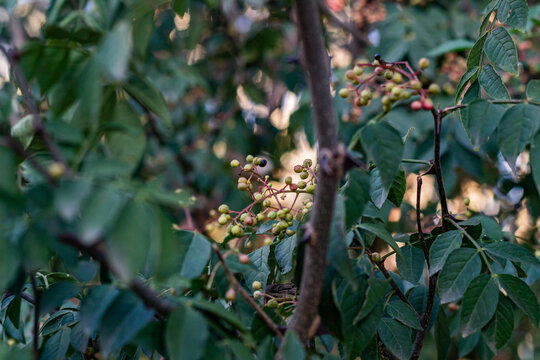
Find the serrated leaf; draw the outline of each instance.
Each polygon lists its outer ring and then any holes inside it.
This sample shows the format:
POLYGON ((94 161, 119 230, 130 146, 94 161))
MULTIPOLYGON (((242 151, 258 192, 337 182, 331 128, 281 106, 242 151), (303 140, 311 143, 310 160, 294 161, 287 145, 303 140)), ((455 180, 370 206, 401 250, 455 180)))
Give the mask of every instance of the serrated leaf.
POLYGON ((422 330, 422 327, 418 319, 418 315, 415 310, 411 308, 408 304, 400 300, 393 300, 388 303, 386 310, 391 317, 414 329, 418 330, 422 330))
POLYGON ((473 47, 474 43, 468 40, 464 39, 458 39, 454 40, 450 40, 438 46, 427 53, 427 56, 434 57, 442 55, 450 52, 454 52, 461 51, 469 49, 473 47))
POLYGON ((411 330, 405 326, 393 319, 383 318, 380 323, 377 330, 381 341, 391 353, 401 360, 408 359, 412 351, 411 330))
POLYGON ((460 111, 462 123, 474 148, 479 149, 482 144, 488 141, 489 138, 494 131, 503 115, 505 108, 499 104, 493 104, 487 101, 479 99, 472 102, 465 108, 460 111))
POLYGON ((202 315, 188 306, 181 306, 172 312, 168 319, 165 337, 165 341, 169 356, 173 360, 194 360, 201 359, 204 353, 205 347, 205 343, 210 334, 206 320, 202 315))
POLYGON ((293 254, 296 247, 297 240, 295 235, 282 240, 280 243, 278 243, 275 249, 275 257, 279 267, 282 273, 285 274, 289 273, 293 268, 293 254))
POLYGON ((489 96, 495 99, 510 99, 510 96, 501 78, 493 68, 492 65, 488 64, 483 67, 481 72, 479 76, 479 83, 489 96))
POLYGON ((506 29, 503 26, 496 28, 489 33, 484 44, 484 50, 489 60, 499 68, 513 74, 517 74, 518 70, 518 59, 516 46, 512 38, 506 29))
POLYGON ((534 326, 538 326, 540 315, 540 309, 535 294, 523 280, 513 276, 505 274, 499 274, 498 278, 502 287, 507 293, 508 297, 522 310, 527 314, 531 322, 534 326))
POLYGON ((379 171, 384 189, 390 189, 400 165, 403 151, 403 143, 399 132, 386 122, 379 122, 372 124, 368 124, 361 132, 362 145, 368 154, 370 159, 373 160, 379 171))
POLYGON ((477 66, 472 66, 471 68, 467 70, 463 76, 461 78, 456 88, 455 103, 457 103, 467 84, 472 77, 477 74, 479 67, 477 66))
POLYGON ((498 287, 494 278, 487 274, 482 274, 473 279, 464 294, 460 314, 460 324, 463 337, 467 337, 477 332, 490 321, 496 310, 499 293, 498 287))
POLYGON ((462 238, 461 231, 455 230, 440 234, 437 237, 431 246, 429 251, 430 257, 430 268, 429 272, 430 276, 440 271, 443 267, 447 259, 452 252, 456 249, 461 248, 462 238))
POLYGON ((405 279, 413 284, 415 284, 419 281, 423 274, 425 264, 423 251, 416 247, 411 245, 407 245, 401 248, 403 256, 403 260, 400 256, 396 258, 397 267, 400 273, 405 279))
POLYGON ((529 81, 527 85, 526 92, 527 99, 535 101, 540 101, 540 80, 534 79, 529 81))
POLYGON ((400 167, 396 176, 389 191, 387 199, 392 202, 395 206, 400 207, 406 190, 406 180, 404 168, 400 167))
POLYGON ((369 200, 370 187, 369 176, 366 172, 359 169, 353 169, 348 172, 348 176, 347 181, 341 190, 345 203, 345 228, 349 229, 354 223, 358 221, 364 210, 365 206, 369 200))
POLYGON ((509 299, 505 296, 501 294, 499 297, 495 314, 491 321, 486 325, 482 331, 489 346, 495 351, 503 347, 507 343, 511 336, 514 328, 514 317, 512 305, 509 299))
POLYGON ((531 252, 520 246, 508 242, 502 241, 499 241, 483 245, 487 253, 512 261, 526 265, 530 265, 540 267, 540 262, 531 252))
POLYGON ((250 261, 258 270, 249 270, 245 275, 246 281, 249 285, 254 281, 260 281, 264 289, 266 285, 268 278, 269 273, 270 275, 270 270, 268 266, 268 257, 270 253, 270 246, 264 246, 249 254, 250 261))
POLYGON ((540 112, 537 107, 529 104, 519 104, 509 108, 504 114, 500 122, 498 129, 498 142, 500 150, 506 161, 514 168, 516 158, 525 148, 538 126, 540 119, 540 112))
POLYGON ((528 5, 526 0, 505 0, 501 2, 497 12, 497 19, 502 23, 511 26, 516 29, 524 30, 527 23, 529 10, 528 5))
POLYGON ((472 280, 480 273, 482 262, 480 256, 475 249, 467 248, 461 248, 453 251, 448 258, 439 276, 438 286, 441 303, 447 303, 459 300, 462 296, 472 280))
POLYGON ((474 45, 468 55, 467 60, 467 70, 470 70, 474 68, 478 68, 481 64, 480 62, 482 57, 483 49, 487 34, 485 34, 479 38, 474 45))
POLYGON ((389 280, 380 280, 374 277, 370 277, 368 281, 368 286, 367 295, 361 310, 355 318, 353 323, 356 324, 365 317, 380 303, 380 299, 383 298, 387 291, 389 286, 389 280))

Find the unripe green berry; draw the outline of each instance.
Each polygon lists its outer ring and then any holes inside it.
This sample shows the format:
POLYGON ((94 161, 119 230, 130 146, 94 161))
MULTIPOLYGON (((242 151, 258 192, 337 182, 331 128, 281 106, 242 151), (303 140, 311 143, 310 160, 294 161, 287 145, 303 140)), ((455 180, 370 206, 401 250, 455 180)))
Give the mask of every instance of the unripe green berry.
POLYGON ((360 94, 361 98, 365 98, 369 100, 370 99, 372 98, 372 92, 368 89, 364 89, 360 94))
POLYGON ((345 88, 343 88, 339 90, 339 96, 343 98, 347 98, 349 95, 349 90, 345 88))
POLYGON ((356 76, 354 72, 355 71, 349 70, 345 73, 346 78, 352 81, 356 79, 356 76))
POLYGON ((234 225, 231 229, 231 234, 237 237, 239 237, 243 236, 244 232, 242 228, 238 225, 234 225))
POLYGON ((410 81, 410 85, 412 89, 418 91, 422 89, 422 83, 418 80, 415 79, 410 81))
POLYGON ((262 287, 262 283, 259 281, 254 281, 252 284, 252 288, 255 290, 260 290, 262 287))
POLYGON ((429 85, 428 90, 429 93, 435 95, 440 93, 441 91, 441 89, 439 85, 435 83, 433 83, 429 85))
POLYGON ((359 66, 355 66, 353 69, 354 72, 356 76, 361 76, 363 73, 363 68, 359 66))
POLYGON ((397 72, 393 74, 392 81, 397 84, 401 84, 403 81, 403 77, 401 73, 397 72))
POLYGON ((264 243, 267 247, 267 245, 271 245, 273 242, 274 241, 270 238, 266 238, 264 241, 264 243))
POLYGON ((256 220, 259 222, 261 222, 265 220, 265 215, 261 213, 259 213, 258 215, 257 213, 256 220))
POLYGON ((297 184, 298 188, 300 189, 304 189, 306 186, 306 182, 304 181, 299 181, 297 184))
POLYGON ((288 176, 285 178, 285 183, 288 185, 292 184, 292 177, 288 176))
POLYGON ((261 158, 257 157, 255 157, 253 161, 254 164, 256 165, 260 165, 262 160, 261 158))
POLYGON ((382 104, 385 105, 389 105, 391 104, 391 100, 389 96, 385 95, 384 95, 381 100, 382 104))
POLYGON ((392 95, 396 96, 396 98, 399 98, 401 96, 402 92, 403 91, 401 87, 397 86, 392 89, 392 95))
POLYGON ((266 207, 270 207, 271 205, 271 200, 269 199, 265 199, 263 202, 263 206, 266 207))
POLYGON ((293 215, 289 213, 288 213, 285 218, 287 221, 292 221, 293 219, 293 215))
POLYGON ((280 219, 281 219, 285 218, 286 214, 286 212, 281 209, 282 210, 278 210, 277 215, 280 219))
POLYGON ((382 259, 379 253, 377 252, 373 252, 371 255, 371 260, 375 262, 378 262, 382 260, 382 259))
POLYGON ((386 86, 386 90, 389 92, 391 92, 396 85, 393 83, 387 83, 386 86))
POLYGON ((422 70, 427 69, 425 68, 429 67, 430 63, 429 59, 428 59, 424 57, 419 60, 419 65, 422 70))
POLYGON ((229 213, 230 210, 228 205, 224 204, 223 204, 218 207, 218 211, 223 214, 225 214, 229 213))
POLYGON ((251 164, 246 164, 245 166, 244 164, 243 170, 246 171, 251 171, 253 169, 253 165, 251 164))
POLYGON ((248 215, 247 213, 243 213, 240 217, 240 220, 243 221, 245 220, 248 215))
POLYGON ((259 193, 255 193, 257 194, 254 194, 254 198, 257 202, 258 201, 263 198, 263 194, 259 193))
POLYGON ((469 206, 470 204, 470 199, 468 198, 464 198, 464 202, 465 206, 469 206))
POLYGON ((221 215, 218 219, 218 223, 221 225, 225 225, 228 221, 226 217, 227 216, 221 215))
POLYGON ((316 185, 315 184, 311 184, 307 186, 306 189, 307 192, 312 194, 314 193, 316 189, 316 185))
POLYGON ((238 179, 238 183, 246 183, 248 182, 247 178, 243 177, 241 177, 238 179))
POLYGON ((243 183, 238 183, 237 188, 241 191, 245 191, 249 189, 249 185, 247 183, 241 182, 243 183))
POLYGON ((286 231, 286 235, 289 236, 291 236, 295 234, 295 231, 291 229, 287 229, 286 231))
POLYGON ((240 164, 238 160, 233 160, 230 162, 230 166, 234 168, 236 168, 240 166, 240 164))
POLYGON ((249 162, 253 162, 254 158, 252 155, 247 155, 246 157, 246 161, 249 162))
POLYGON ((263 293, 262 292, 257 290, 257 292, 256 290, 253 294, 253 296, 255 299, 259 299, 263 297, 263 293))
POLYGON ((304 159, 303 164, 304 167, 308 168, 312 166, 313 164, 312 160, 308 158, 306 159, 304 159))
POLYGON ((304 180, 308 178, 309 177, 309 173, 306 171, 302 171, 304 172, 300 173, 300 178, 304 180))
POLYGON ((303 171, 303 167, 300 165, 295 165, 293 169, 295 173, 301 173, 303 171))
POLYGON ((387 69, 384 73, 384 77, 389 80, 393 78, 393 74, 394 75, 392 71, 388 70, 387 69))
POLYGON ((271 299, 269 302, 268 300, 267 307, 272 308, 276 308, 280 305, 279 304, 276 299, 271 299))
POLYGON ((276 212, 272 211, 270 211, 267 215, 270 220, 272 220, 276 219, 277 215, 276 212))

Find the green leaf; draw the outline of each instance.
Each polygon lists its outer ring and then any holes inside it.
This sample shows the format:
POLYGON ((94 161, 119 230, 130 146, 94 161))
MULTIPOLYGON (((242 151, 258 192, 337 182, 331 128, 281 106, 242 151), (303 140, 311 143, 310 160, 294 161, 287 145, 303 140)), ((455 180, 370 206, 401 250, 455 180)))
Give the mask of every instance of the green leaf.
POLYGON ((482 274, 473 279, 464 294, 460 314, 460 324, 463 338, 477 332, 490 321, 496 310, 499 293, 498 287, 494 278, 487 274, 482 274))
POLYGON ((349 334, 345 334, 346 340, 346 349, 348 358, 353 358, 363 351, 368 346, 370 341, 375 335, 379 323, 383 314, 383 305, 379 301, 375 306, 360 323, 352 327, 349 334))
POLYGON ((493 104, 487 101, 479 99, 472 102, 465 108, 460 111, 462 123, 475 150, 479 149, 481 145, 488 141, 489 138, 499 123, 505 109, 501 104, 493 104))
POLYGON ((501 294, 499 297, 496 311, 494 316, 482 331, 485 336, 488 340, 487 341, 490 346, 494 351, 501 348, 507 343, 511 336, 514 328, 514 315, 512 305, 509 299, 505 296, 501 294))
POLYGON ((389 285, 389 280, 385 279, 384 280, 378 279, 374 277, 370 277, 368 281, 368 288, 367 295, 361 310, 354 320, 354 324, 358 324, 358 322, 366 317, 377 305, 387 292, 389 285))
POLYGON ((451 52, 456 52, 470 49, 475 44, 469 40, 461 39, 457 39, 455 40, 451 40, 444 43, 438 46, 427 53, 427 56, 434 57, 442 55, 451 52))
POLYGON ((206 320, 202 315, 188 306, 180 306, 171 313, 167 322, 165 341, 169 356, 173 360, 193 360, 202 359, 205 348, 205 343, 210 334, 206 320))
POLYGON ((514 29, 525 30, 525 26, 527 25, 529 10, 528 5, 526 0, 505 0, 501 2, 499 7, 497 11, 497 19, 502 23, 513 27, 514 29))
POLYGON ((362 145, 379 170, 382 182, 385 189, 390 189, 401 162, 403 150, 403 143, 399 132, 386 122, 379 122, 372 124, 368 124, 361 133, 362 145))
POLYGON ((535 295, 525 282, 518 278, 507 274, 499 274, 498 278, 500 281, 502 288, 506 291, 509 298, 522 310, 527 314, 531 322, 534 326, 538 326, 540 316, 539 312, 540 312, 539 306, 535 295))
POLYGON ((416 247, 411 245, 407 245, 401 248, 403 256, 403 260, 400 256, 396 258, 397 266, 401 275, 408 281, 414 284, 418 283, 423 274, 425 264, 423 251, 416 247))
POLYGON ((478 71, 479 67, 477 66, 473 66, 469 69, 465 73, 461 78, 456 88, 455 103, 456 103, 460 100, 461 95, 465 89, 465 87, 472 77, 476 75, 478 71))
POLYGON ((114 223, 124 204, 124 197, 117 192, 104 187, 103 189, 97 189, 89 196, 89 200, 82 209, 79 227, 80 238, 83 243, 87 245, 95 243, 114 223))
POLYGON ((138 271, 142 270, 146 263, 150 252, 152 242, 159 242, 159 234, 155 226, 158 220, 152 208, 145 203, 137 200, 133 200, 128 202, 115 223, 115 225, 107 238, 106 242, 110 250, 111 255, 115 260, 116 270, 124 280, 133 278, 138 271))
POLYGON ((478 39, 472 48, 468 55, 467 60, 467 70, 472 70, 470 69, 477 68, 477 70, 480 65, 481 67, 481 62, 483 51, 484 45, 487 35, 488 34, 484 34, 483 36, 478 39))
POLYGON ((342 194, 337 194, 335 201, 334 209, 329 238, 329 244, 327 254, 328 263, 339 272, 341 276, 352 281, 354 279, 354 275, 350 258, 349 259, 347 244, 345 240, 344 224, 345 222, 345 208, 342 194))
MULTIPOLYGON (((18 272, 20 261, 19 257, 18 250, 15 245, 11 242, 3 231, 0 235, 0 270, 2 274, 0 278, 0 293, 4 293, 5 289, 9 286, 12 280, 18 272)), ((4 230, 5 225, 0 225, 0 229, 4 230)))
POLYGON ((479 76, 479 82, 481 86, 486 92, 489 96, 495 99, 510 99, 510 96, 501 78, 493 68, 492 65, 488 64, 483 67, 481 72, 479 76))
POLYGON ((150 310, 134 295, 128 292, 123 292, 118 296, 107 310, 101 322, 99 330, 101 350, 104 356, 108 356, 128 343, 144 326, 150 322, 154 315, 153 310, 150 310))
POLYGON ((462 236, 459 230, 454 230, 438 235, 437 237, 431 246, 429 251, 430 257, 430 267, 429 274, 430 276, 438 272, 442 269, 445 264, 447 259, 452 252, 456 249, 460 248, 462 243, 462 236))
POLYGON ((528 100, 539 101, 540 101, 540 80, 534 79, 528 82, 526 90, 526 95, 528 100))
POLYGON ((16 123, 12 126, 11 131, 11 136, 15 138, 20 141, 25 149, 30 145, 34 137, 35 132, 34 123, 34 114, 29 114, 22 118, 16 123))
POLYGON ((514 43, 512 38, 506 29, 502 26, 496 28, 489 33, 484 44, 484 50, 488 58, 499 68, 513 74, 517 74, 518 70, 518 58, 516 45, 514 43))
POLYGON ((514 170, 516 157, 522 152, 530 141, 532 136, 537 128, 540 120, 540 113, 537 107, 527 104, 519 104, 509 108, 504 114, 500 122, 498 129, 498 141, 500 150, 505 159, 514 170))
POLYGON ((116 298, 120 292, 117 288, 111 285, 104 285, 100 286, 91 287, 86 297, 82 301, 80 309, 80 321, 83 327, 83 331, 86 336, 93 336, 94 332, 99 326, 104 314, 108 308, 116 298))
POLYGON ((451 343, 450 332, 448 320, 446 316, 444 311, 438 311, 437 317, 435 325, 434 334, 437 351, 437 360, 445 360, 449 350, 451 343))
MULTIPOLYGON (((199 233, 182 230, 178 232, 181 249, 177 255, 181 264, 180 271, 180 275, 184 277, 191 278, 198 277, 206 266, 211 255, 211 248, 209 240, 199 233)), ((251 262, 254 262, 253 257, 251 262)))
POLYGON ((466 337, 460 336, 458 344, 458 350, 459 348, 458 355, 461 359, 470 353, 476 348, 481 337, 481 334, 482 333, 478 332, 466 337))
POLYGON ((189 4, 189 0, 173 0, 171 4, 173 9, 177 14, 182 16, 187 12, 189 4))
POLYGON ((341 190, 345 203, 345 228, 348 229, 359 219, 362 214, 369 199, 370 187, 369 180, 369 176, 366 172, 359 169, 353 169, 348 172, 347 181, 341 190))
POLYGON ((42 353, 39 358, 43 360, 62 360, 66 358, 66 354, 70 344, 71 328, 67 327, 63 327, 60 331, 57 332, 46 341, 43 347, 42 353))
POLYGON ((400 207, 403 200, 404 195, 406 191, 406 180, 404 168, 400 167, 396 176, 389 191, 387 199, 392 202, 396 207, 400 207))
POLYGON ((296 250, 296 245, 297 241, 296 236, 291 236, 284 239, 276 245, 275 252, 275 257, 279 267, 282 273, 285 274, 289 273, 293 268, 293 255, 295 248, 296 250))
POLYGON ((131 29, 129 23, 120 21, 106 36, 98 49, 98 58, 107 74, 114 80, 121 80, 125 78, 132 49, 131 29))
POLYGON ((270 275, 270 269, 268 265, 268 257, 270 253, 270 246, 264 246, 249 254, 250 262, 256 266, 257 270, 249 270, 245 275, 246 283, 250 284, 254 281, 260 281, 264 289, 266 285, 268 278, 269 273, 270 275))
POLYGON ((88 180, 80 179, 72 180, 70 179, 61 182, 55 192, 54 201, 54 208, 65 221, 73 221, 79 213, 83 202, 91 192, 92 188, 91 184, 88 180))
POLYGON ((386 310, 391 317, 414 329, 419 330, 423 330, 418 318, 416 311, 412 309, 409 305, 404 302, 400 300, 393 300, 388 303, 386 310))
POLYGON ((483 245, 487 253, 495 256, 526 265, 530 265, 540 267, 540 262, 531 252, 520 246, 508 242, 502 241, 499 241, 483 245))
POLYGON ((405 326, 393 319, 383 318, 378 327, 378 334, 382 342, 388 349, 391 353, 401 360, 408 359, 412 351, 411 330, 405 326))
POLYGON ((146 108, 155 113, 163 122, 168 127, 172 126, 170 113, 164 98, 160 91, 158 90, 150 80, 142 75, 138 74, 130 77, 128 81, 124 86, 128 93, 144 106, 146 108))
POLYGON ((537 190, 540 194, 540 131, 536 131, 531 143, 530 154, 530 165, 533 178, 537 190))
POLYGON ((42 296, 40 306, 40 311, 41 315, 44 315, 55 310, 55 309, 60 307, 66 299, 74 298, 80 291, 80 287, 76 283, 69 281, 58 281, 53 284, 49 286, 42 296))
POLYGON ((370 221, 366 219, 362 223, 357 226, 366 231, 370 232, 377 236, 387 243, 394 250, 395 250, 399 257, 405 262, 401 249, 388 231, 383 223, 378 221, 370 221))
POLYGON ((305 359, 305 353, 303 345, 296 335, 294 331, 287 331, 283 340, 283 344, 281 346, 281 355, 283 360, 290 360, 305 359))
POLYGON ((440 274, 438 283, 439 295, 443 304, 459 300, 462 296, 472 280, 479 274, 482 266, 482 262, 480 256, 475 249, 467 248, 461 248, 453 251, 448 258, 440 274))

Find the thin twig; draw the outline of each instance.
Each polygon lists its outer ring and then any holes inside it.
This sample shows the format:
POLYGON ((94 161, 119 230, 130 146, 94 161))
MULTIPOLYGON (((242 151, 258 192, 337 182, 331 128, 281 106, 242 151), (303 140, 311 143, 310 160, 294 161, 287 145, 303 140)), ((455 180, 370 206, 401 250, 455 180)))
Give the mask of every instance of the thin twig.
POLYGON ((372 253, 369 249, 365 248, 364 250, 368 255, 369 260, 378 267, 381 272, 386 279, 390 281, 390 284, 396 295, 412 309, 418 318, 421 321, 421 317, 405 295, 404 294, 389 273, 384 264, 384 260, 376 261, 372 259, 372 253))
POLYGON ((318 0, 318 5, 320 10, 327 18, 330 23, 336 26, 341 28, 352 35, 356 41, 365 46, 371 46, 371 42, 369 41, 368 37, 361 33, 354 23, 348 22, 341 19, 329 9, 324 0, 318 0))
POLYGON ((241 285, 235 277, 226 263, 225 259, 219 248, 218 244, 214 244, 212 248, 217 255, 222 266, 230 283, 250 305, 276 335, 279 339, 283 339, 283 335, 282 333, 273 321, 261 308, 241 285))
POLYGON ((35 279, 34 274, 30 274, 30 278, 34 295, 34 308, 33 331, 32 330, 33 337, 33 341, 32 345, 33 353, 33 360, 39 360, 39 342, 40 320, 40 307, 41 293, 38 287, 35 279))
POLYGON ((420 174, 417 178, 417 186, 416 209, 416 217, 417 223, 418 235, 424 255, 429 270, 430 267, 429 252, 427 247, 423 233, 421 222, 421 216, 420 209, 421 199, 422 177, 420 174))
MULTIPOLYGON (((165 299, 162 298, 151 289, 138 279, 134 279, 129 282, 130 289, 144 302, 147 307, 155 309, 160 316, 165 317, 174 309, 174 306, 165 299)), ((80 241, 80 239, 73 235, 69 234, 63 234, 58 237, 62 242, 76 248, 80 251, 92 257, 99 262, 118 275, 116 269, 117 267, 110 259, 101 241, 93 245, 86 245, 80 241)))

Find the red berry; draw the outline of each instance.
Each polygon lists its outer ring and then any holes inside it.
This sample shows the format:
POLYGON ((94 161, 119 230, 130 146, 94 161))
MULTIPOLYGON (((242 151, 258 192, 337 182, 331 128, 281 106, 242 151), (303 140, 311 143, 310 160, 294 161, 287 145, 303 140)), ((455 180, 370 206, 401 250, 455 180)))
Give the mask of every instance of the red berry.
POLYGON ((411 109, 415 111, 417 111, 421 109, 422 109, 422 103, 420 101, 416 100, 411 103, 411 109))
POLYGON ((248 255, 244 254, 240 254, 238 258, 239 258, 240 263, 244 264, 248 264, 250 260, 248 255))
POLYGON ((431 110, 433 107, 434 106, 432 100, 430 99, 425 99, 422 104, 423 109, 426 110, 431 110))

